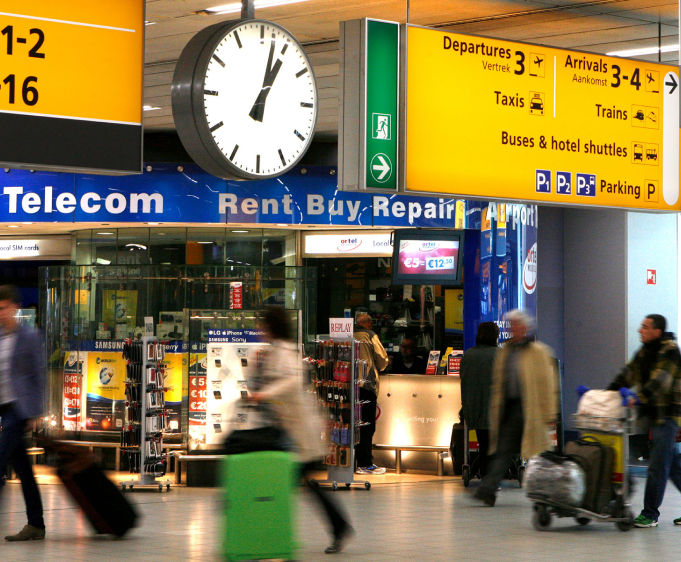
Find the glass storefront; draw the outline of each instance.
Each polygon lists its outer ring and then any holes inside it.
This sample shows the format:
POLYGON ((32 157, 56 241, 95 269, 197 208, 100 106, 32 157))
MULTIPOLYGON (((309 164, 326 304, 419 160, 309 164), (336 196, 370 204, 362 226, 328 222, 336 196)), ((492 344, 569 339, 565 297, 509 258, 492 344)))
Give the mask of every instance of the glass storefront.
POLYGON ((48 425, 53 435, 81 440, 116 441, 123 426, 126 395, 126 366, 122 354, 123 340, 145 335, 145 318, 152 317, 154 335, 169 342, 165 361, 167 394, 166 403, 170 413, 171 436, 166 440, 190 446, 190 427, 203 425, 200 396, 191 397, 190 376, 198 376, 204 358, 209 329, 254 329, 269 306, 280 306, 290 311, 300 342, 313 333, 316 314, 316 269, 281 265, 262 265, 265 254, 281 256, 286 251, 287 237, 280 238, 281 246, 261 234, 237 251, 228 251, 231 245, 224 242, 230 235, 220 228, 219 251, 204 251, 222 262, 238 257, 242 263, 256 254, 261 257, 256 265, 168 265, 172 251, 190 253, 190 229, 166 229, 169 242, 158 243, 154 238, 161 232, 142 233, 145 229, 132 229, 136 232, 103 230, 75 234, 75 258, 116 261, 118 265, 79 265, 40 268, 41 317, 44 321, 48 363, 48 425), (141 264, 123 264, 130 254, 141 264), (162 260, 158 265, 141 263, 162 260))

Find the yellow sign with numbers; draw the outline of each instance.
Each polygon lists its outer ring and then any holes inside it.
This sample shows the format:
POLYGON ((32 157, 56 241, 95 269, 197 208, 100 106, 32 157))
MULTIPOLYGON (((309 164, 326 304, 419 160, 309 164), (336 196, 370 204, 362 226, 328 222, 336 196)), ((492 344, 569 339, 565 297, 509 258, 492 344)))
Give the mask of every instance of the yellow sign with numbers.
POLYGON ((56 116, 141 123, 144 38, 144 4, 138 0, 57 1, 49 0, 27 2, 23 0, 3 0, 0 16, 0 111, 13 111, 56 116))
POLYGON ((0 127, 15 132, 10 141, 0 141, 0 162, 12 166, 42 169, 107 170, 114 172, 141 172, 141 141, 144 47, 144 0, 14 0, 3 0, 0 13, 0 127))
POLYGON ((444 193, 470 197, 519 200, 555 204, 629 208, 648 210, 681 210, 679 195, 679 67, 445 32, 438 30, 407 26, 405 78, 406 106, 403 188, 410 192, 444 193))

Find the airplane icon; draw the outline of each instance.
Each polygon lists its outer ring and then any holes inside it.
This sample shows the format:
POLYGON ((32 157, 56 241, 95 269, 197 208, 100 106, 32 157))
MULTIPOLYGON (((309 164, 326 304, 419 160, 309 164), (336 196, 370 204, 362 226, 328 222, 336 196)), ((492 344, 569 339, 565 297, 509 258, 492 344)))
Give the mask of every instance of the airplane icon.
POLYGON ((541 66, 541 62, 542 64, 543 60, 545 60, 538 57, 535 58, 535 63, 537 66, 541 66))
POLYGON ((648 83, 656 81, 655 80, 655 78, 651 75, 653 74, 647 73, 646 78, 647 76, 648 82, 648 83))

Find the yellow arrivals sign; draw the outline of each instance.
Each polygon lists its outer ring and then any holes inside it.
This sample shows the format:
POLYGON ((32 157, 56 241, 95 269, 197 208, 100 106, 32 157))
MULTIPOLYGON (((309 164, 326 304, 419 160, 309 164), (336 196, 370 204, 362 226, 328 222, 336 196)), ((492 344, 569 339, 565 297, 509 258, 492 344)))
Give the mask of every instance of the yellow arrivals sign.
POLYGON ((405 97, 403 187, 407 192, 444 193, 468 197, 499 198, 555 204, 631 208, 647 210, 681 210, 679 195, 679 84, 678 67, 452 33, 407 25, 404 82, 405 97))

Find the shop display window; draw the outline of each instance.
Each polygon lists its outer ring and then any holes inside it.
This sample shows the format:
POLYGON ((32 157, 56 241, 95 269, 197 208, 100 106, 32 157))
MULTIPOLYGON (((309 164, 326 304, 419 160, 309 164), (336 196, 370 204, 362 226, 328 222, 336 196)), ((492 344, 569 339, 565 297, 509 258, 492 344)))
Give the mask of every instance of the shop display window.
MULTIPOLYGON (((47 411, 49 431, 52 435, 74 439, 117 441, 125 420, 125 361, 121 353, 124 339, 144 336, 146 320, 150 316, 153 335, 169 343, 165 367, 168 373, 166 404, 173 412, 170 417, 171 436, 168 441, 189 446, 189 428, 201 423, 201 400, 191 394, 190 377, 201 375, 193 372, 204 363, 208 329, 252 329, 258 327, 258 320, 271 305, 289 309, 301 342, 310 337, 312 326, 310 313, 316 314, 316 270, 312 268, 285 266, 191 265, 120 263, 116 265, 78 265, 40 268, 40 300, 45 307, 40 326, 45 330, 48 371, 47 411)), ((152 262, 155 255, 153 235, 148 253, 144 251, 146 228, 124 233, 122 229, 111 235, 78 236, 76 240, 91 248, 90 257, 107 255, 121 261, 121 255, 127 252, 142 261, 146 255, 152 262), (128 244, 137 244, 132 252, 128 244)), ((187 229, 177 229, 185 233, 183 252, 189 242, 199 242, 187 229)), ((286 234, 281 237, 278 257, 286 257, 286 234)), ((222 248, 229 244, 227 233, 215 247, 222 248)), ((73 251, 75 255, 86 256, 85 248, 73 251)), ((167 236, 177 237, 176 229, 168 229, 167 236)), ((201 444, 196 438, 197 427, 193 427, 195 447, 201 444)), ((180 240, 171 240, 179 246, 180 240)))

